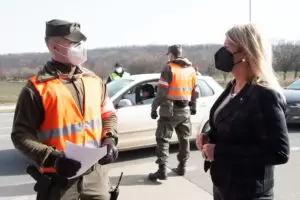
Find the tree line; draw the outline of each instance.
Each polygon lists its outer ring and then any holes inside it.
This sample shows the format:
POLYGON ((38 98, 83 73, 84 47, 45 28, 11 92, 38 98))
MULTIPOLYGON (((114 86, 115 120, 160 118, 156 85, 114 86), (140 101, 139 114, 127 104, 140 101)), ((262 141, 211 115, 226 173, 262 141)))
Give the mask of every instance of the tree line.
MULTIPOLYGON (((126 70, 132 74, 151 73, 155 73, 160 72, 162 68, 167 62, 167 55, 166 57, 167 46, 159 45, 150 45, 146 46, 135 46, 112 48, 102 48, 90 50, 88 52, 88 60, 84 65, 102 77, 107 76, 109 72, 113 71, 114 64, 118 62, 122 64, 126 70)), ((23 80, 28 78, 35 74, 51 58, 49 53, 25 53, 21 54, 12 54, 0 55, 0 80, 23 80)), ((294 42, 280 41, 273 45, 273 50, 274 60, 273 65, 275 70, 283 72, 285 81, 287 72, 294 71, 294 79, 300 76, 300 42, 294 42)), ((218 44, 205 44, 200 45, 191 45, 183 46, 184 57, 187 57, 194 65, 199 66, 199 70, 202 74, 206 74, 212 76, 222 74, 225 80, 227 78, 227 74, 216 70, 214 66, 214 53, 222 46, 218 44)))

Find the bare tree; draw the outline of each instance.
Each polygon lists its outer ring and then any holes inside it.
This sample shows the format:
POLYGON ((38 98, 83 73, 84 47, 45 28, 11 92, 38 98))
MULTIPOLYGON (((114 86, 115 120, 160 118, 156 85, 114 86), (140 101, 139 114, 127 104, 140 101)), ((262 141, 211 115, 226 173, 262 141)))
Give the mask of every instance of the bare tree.
MULTIPOLYGON (((294 75, 294 79, 296 79, 298 76, 298 74, 300 70, 300 43, 297 43, 295 51, 295 55, 296 54, 298 55, 294 63, 293 64, 294 75)), ((300 75, 299 76, 300 78, 300 75)))
POLYGON ((210 76, 214 76, 216 74, 216 70, 215 65, 213 60, 211 60, 207 62, 208 66, 207 70, 207 74, 210 76))
POLYGON ((293 64, 294 75, 294 79, 298 78, 298 73, 300 78, 299 70, 300 72, 300 60, 299 60, 293 64))
POLYGON ((283 72, 283 79, 285 82, 287 72, 291 70, 294 70, 293 67, 297 61, 299 56, 299 52, 298 54, 297 49, 298 46, 294 43, 284 41, 280 41, 274 48, 274 59, 275 69, 279 70, 283 72))
MULTIPOLYGON (((93 49, 88 51, 88 60, 85 64, 85 66, 101 76, 106 77, 110 72, 114 70, 114 66, 116 62, 122 63, 125 69, 132 74, 161 72, 162 68, 167 62, 166 52, 167 46, 150 45, 148 46, 131 46, 116 48, 93 49)), ((30 76, 36 72, 37 68, 41 68, 50 58, 50 54, 37 53, 32 54, 16 54, 0 55, 0 78, 9 79, 23 79, 30 76)), ((183 47, 184 56, 192 61, 194 66, 199 66, 199 71, 203 74, 207 74, 211 76, 217 76, 222 78, 221 82, 226 81, 231 76, 227 73, 224 73, 216 69, 214 63, 214 54, 220 47, 220 45, 214 44, 207 44, 203 45, 191 45, 183 47)), ((275 46, 274 47, 274 63, 277 71, 284 71, 284 80, 286 76, 287 71, 295 71, 294 75, 295 77, 299 76, 300 69, 300 58, 296 58, 300 53, 300 44, 292 43, 282 41, 275 46)))

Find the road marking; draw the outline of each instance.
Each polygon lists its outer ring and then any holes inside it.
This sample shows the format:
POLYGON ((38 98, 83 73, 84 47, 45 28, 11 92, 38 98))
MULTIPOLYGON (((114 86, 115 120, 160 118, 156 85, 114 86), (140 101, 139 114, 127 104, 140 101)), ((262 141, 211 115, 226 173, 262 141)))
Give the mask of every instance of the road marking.
MULTIPOLYGON (((36 195, 25 195, 27 196, 24 195, 22 196, 15 196, 10 199, 9 200, 35 200, 36 199, 36 195)), ((5 198, 0 198, 0 200, 8 200, 7 198, 9 197, 3 197, 5 198)))
POLYGON ((194 166, 187 166, 187 171, 193 171, 198 169, 199 167, 200 166, 196 166, 192 165, 194 166))
POLYGON ((10 137, 12 135, 10 134, 0 134, 0 138, 10 137))
POLYGON ((0 127, 0 130, 7 129, 11 129, 13 127, 0 127))
MULTIPOLYGON (((25 181, 24 181, 16 183, 10 183, 2 185, 1 186, 9 187, 13 186, 26 185, 30 184, 34 184, 36 182, 33 180, 27 180, 25 181)), ((25 175, 28 176, 30 175, 25 175)))
POLYGON ((291 151, 299 151, 300 149, 300 147, 291 147, 291 151))

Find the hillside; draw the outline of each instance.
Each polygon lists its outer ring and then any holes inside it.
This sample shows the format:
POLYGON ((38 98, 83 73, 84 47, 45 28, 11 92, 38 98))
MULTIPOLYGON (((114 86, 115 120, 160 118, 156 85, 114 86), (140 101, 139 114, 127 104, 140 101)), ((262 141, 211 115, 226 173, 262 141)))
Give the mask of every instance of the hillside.
MULTIPOLYGON (((94 71, 98 74, 104 76, 113 69, 114 64, 118 62, 122 63, 127 70, 132 74, 145 73, 160 72, 162 66, 166 63, 167 59, 165 54, 167 50, 167 46, 130 46, 132 47, 109 48, 88 50, 88 61, 85 63, 86 67, 94 71)), ((28 53, 24 54, 18 54, 0 55, 0 79, 20 79, 27 78, 33 74, 44 65, 45 62, 50 59, 50 55, 47 53, 28 53)), ((212 44, 210 45, 206 45, 184 46, 184 55, 192 61, 194 65, 200 66, 200 71, 203 73, 214 73, 213 66, 213 54, 221 45, 212 44)))

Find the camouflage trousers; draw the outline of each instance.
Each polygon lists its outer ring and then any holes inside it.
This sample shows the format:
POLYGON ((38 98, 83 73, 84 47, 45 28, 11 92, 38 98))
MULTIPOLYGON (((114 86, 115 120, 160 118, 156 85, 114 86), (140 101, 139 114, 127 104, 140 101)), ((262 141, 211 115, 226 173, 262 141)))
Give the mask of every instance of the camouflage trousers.
POLYGON ((109 184, 108 171, 107 166, 102 166, 97 164, 94 169, 79 178, 77 178, 70 180, 66 188, 62 189, 57 184, 50 188, 49 195, 48 193, 47 197, 38 196, 36 200, 73 200, 77 199, 84 200, 110 200, 109 188, 109 184))
POLYGON ((190 115, 186 116, 182 116, 161 117, 159 118, 156 133, 156 140, 157 144, 156 151, 157 158, 156 163, 159 164, 166 164, 169 156, 169 141, 172 137, 174 131, 174 129, 176 133, 178 138, 179 146, 179 151, 177 155, 177 158, 179 162, 185 162, 188 160, 190 153, 190 145, 189 138, 191 135, 191 126, 190 115))

